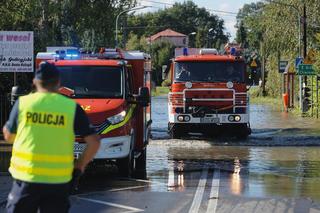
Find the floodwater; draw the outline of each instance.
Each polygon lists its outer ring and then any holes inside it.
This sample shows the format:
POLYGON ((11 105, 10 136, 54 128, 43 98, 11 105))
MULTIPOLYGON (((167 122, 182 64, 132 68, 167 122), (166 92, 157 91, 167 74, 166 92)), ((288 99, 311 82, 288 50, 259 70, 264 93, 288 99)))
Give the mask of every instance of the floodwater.
MULTIPOLYGON (((250 109, 250 117, 253 134, 245 141, 235 141, 225 138, 215 140, 199 138, 176 140, 168 140, 167 129, 167 97, 158 97, 153 99, 153 107, 152 114, 154 123, 152 127, 153 140, 148 148, 148 179, 166 182, 168 177, 162 179, 161 176, 168 176, 171 170, 178 174, 185 174, 184 176, 203 169, 220 170, 224 175, 228 190, 230 194, 252 197, 302 197, 320 201, 320 148, 316 146, 303 146, 320 144, 320 126, 318 120, 293 116, 281 111, 280 107, 263 105, 252 105, 250 109)), ((151 190, 168 190, 168 188, 162 188, 155 184, 151 190)), ((192 179, 183 181, 185 186, 192 179)))
MULTIPOLYGON (((80 190, 77 194, 71 197, 72 205, 70 212, 191 212, 264 212, 293 212, 297 213, 312 212, 320 212, 320 126, 318 120, 296 117, 281 111, 279 107, 264 105, 252 105, 250 110, 252 134, 248 139, 241 141, 226 137, 216 138, 202 138, 201 136, 171 140, 167 133, 167 97, 157 97, 152 99, 152 138, 147 149, 147 171, 144 177, 124 178, 118 176, 116 167, 112 165, 90 171, 81 178, 80 190)), ((8 195, 10 179, 5 177, 0 177, 0 200, 8 195)))

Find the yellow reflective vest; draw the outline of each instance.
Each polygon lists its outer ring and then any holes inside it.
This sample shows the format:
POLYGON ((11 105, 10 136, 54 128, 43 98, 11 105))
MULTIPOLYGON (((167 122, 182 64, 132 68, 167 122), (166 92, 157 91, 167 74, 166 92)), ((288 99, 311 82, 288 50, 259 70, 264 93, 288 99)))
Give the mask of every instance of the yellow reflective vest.
POLYGON ((75 137, 74 132, 74 123, 76 104, 74 101, 56 93, 36 93, 25 96, 19 98, 19 109, 17 133, 13 146, 12 156, 9 170, 13 178, 27 182, 40 183, 66 183, 71 180, 73 167, 73 145, 75 137))

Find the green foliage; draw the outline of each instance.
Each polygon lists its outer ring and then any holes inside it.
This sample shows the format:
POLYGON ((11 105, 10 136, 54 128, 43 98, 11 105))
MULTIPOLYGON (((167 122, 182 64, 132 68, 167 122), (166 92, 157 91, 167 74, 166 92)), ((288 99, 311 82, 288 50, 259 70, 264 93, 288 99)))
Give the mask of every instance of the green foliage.
POLYGON ((259 49, 261 39, 262 39, 263 30, 264 30, 261 24, 262 24, 262 10, 264 6, 264 3, 260 2, 256 2, 258 3, 245 4, 242 9, 239 10, 237 17, 237 23, 236 27, 238 28, 237 35, 237 42, 247 45, 252 49, 255 50, 255 49, 259 49))
MULTIPOLYGON (((283 59, 289 60, 293 63, 294 58, 303 54, 298 52, 299 46, 299 38, 298 34, 299 30, 298 25, 299 18, 303 13, 303 1, 299 0, 283 0, 279 1, 263 1, 244 5, 242 9, 240 9, 237 18, 237 26, 238 30, 237 35, 237 41, 242 43, 246 41, 249 51, 259 51, 260 47, 263 46, 266 64, 266 70, 267 80, 266 84, 267 92, 270 96, 276 97, 280 95, 281 91, 281 76, 278 72, 278 54, 282 60, 283 59)), ((320 6, 319 1, 315 0, 305 0, 307 11, 307 21, 308 29, 307 33, 308 43, 307 42, 308 49, 312 47, 319 49, 319 41, 317 44, 317 32, 319 32, 320 18, 319 14, 320 6)), ((319 70, 320 66, 320 61, 315 64, 316 69, 319 70)), ((301 26, 301 39, 303 30, 301 26)), ((294 88, 298 88, 297 84, 294 88)), ((302 48, 302 41, 301 43, 301 50, 302 48)))
POLYGON ((241 45, 245 48, 247 48, 247 32, 244 26, 244 25, 243 21, 240 21, 240 23, 237 33, 236 37, 236 41, 240 44, 243 44, 241 45))
POLYGON ((152 66, 153 74, 152 72, 153 81, 157 84, 155 85, 160 85, 162 81, 162 65, 168 65, 170 61, 170 60, 173 56, 174 52, 174 47, 171 43, 164 41, 162 42, 158 42, 152 43, 151 48, 152 66))
POLYGON ((268 62, 267 65, 266 70, 268 70, 267 76, 268 75, 266 83, 266 87, 268 95, 272 97, 280 97, 281 91, 282 79, 281 74, 278 73, 278 65, 277 58, 275 57, 271 57, 270 60, 269 64, 268 62))
MULTIPOLYGON (((196 32, 202 34, 195 37, 202 39, 197 39, 196 38, 197 42, 196 46, 201 47, 206 47, 208 38, 210 37, 211 44, 220 46, 221 43, 226 43, 228 40, 228 36, 223 32, 224 28, 224 21, 216 16, 211 14, 204 8, 199 8, 196 4, 191 1, 187 1, 182 3, 175 3, 172 7, 161 10, 154 13, 149 13, 133 16, 130 17, 128 21, 128 29, 139 37, 143 36, 148 37, 156 33, 169 28, 176 31, 187 35, 192 32, 196 32), (208 32, 211 28, 213 29, 210 34, 210 36, 208 32), (135 26, 131 28, 130 26, 135 26)), ((195 40, 194 36, 190 36, 190 41, 189 46, 194 47, 195 43, 194 39, 195 40)))
POLYGON ((149 50, 150 46, 147 42, 147 40, 143 35, 139 40, 138 36, 132 33, 129 35, 129 39, 126 44, 126 49, 129 50, 138 50, 145 51, 145 52, 149 50))
MULTIPOLYGON (((11 0, 9 1, 2 1, 0 5, 0 12, 1 16, 0 23, 0 29, 6 31, 34 31, 34 42, 35 52, 44 51, 46 46, 59 46, 63 45, 68 46, 80 46, 91 50, 95 50, 99 47, 114 47, 114 34, 115 18, 120 11, 132 7, 136 4, 136 0, 111 0, 107 1, 97 0, 84 0, 80 1, 74 0, 11 0)), ((13 84, 13 74, 3 73, 0 76, 0 91, 9 92, 13 84)), ((18 80, 19 84, 29 85, 33 74, 18 73, 18 80)), ((124 23, 123 19, 118 22, 124 23)))

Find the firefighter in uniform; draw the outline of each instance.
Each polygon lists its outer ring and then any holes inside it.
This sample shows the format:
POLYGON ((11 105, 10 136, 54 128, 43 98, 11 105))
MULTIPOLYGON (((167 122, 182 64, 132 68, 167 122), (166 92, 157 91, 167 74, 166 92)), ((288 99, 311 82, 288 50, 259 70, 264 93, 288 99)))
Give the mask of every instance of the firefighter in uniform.
POLYGON ((12 156, 9 170, 14 180, 12 188, 8 196, 7 205, 7 212, 14 213, 26 212, 31 213, 40 211, 46 213, 52 212, 57 213, 68 212, 70 206, 68 198, 72 181, 73 174, 78 174, 83 172, 86 166, 94 157, 100 145, 100 140, 90 125, 87 116, 80 106, 72 100, 57 93, 60 85, 59 76, 59 72, 53 64, 42 62, 40 67, 36 72, 33 82, 37 90, 35 93, 20 97, 16 102, 10 114, 9 119, 3 129, 5 139, 13 144, 12 156), (75 134, 82 136, 87 144, 86 148, 78 160, 74 162, 73 148, 75 139, 75 134))

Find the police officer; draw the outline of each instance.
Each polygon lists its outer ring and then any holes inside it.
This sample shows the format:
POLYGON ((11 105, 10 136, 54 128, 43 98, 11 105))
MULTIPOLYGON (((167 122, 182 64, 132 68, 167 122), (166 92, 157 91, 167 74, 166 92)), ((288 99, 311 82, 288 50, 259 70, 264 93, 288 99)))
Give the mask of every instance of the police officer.
POLYGON ((82 173, 87 165, 94 157, 100 145, 99 137, 95 134, 93 129, 90 127, 88 118, 82 108, 72 100, 57 93, 60 85, 59 76, 59 72, 56 67, 52 64, 44 62, 36 72, 33 82, 37 91, 32 94, 20 97, 16 102, 11 112, 9 119, 3 128, 4 136, 6 140, 13 143, 12 157, 9 170, 14 180, 11 191, 8 196, 7 209, 8 213, 16 213, 25 212, 32 213, 38 211, 48 213, 67 212, 70 206, 68 198, 70 190, 70 185, 72 178, 72 173, 82 173), (87 145, 81 157, 74 163, 73 146, 75 138, 75 134, 83 137, 87 145))

